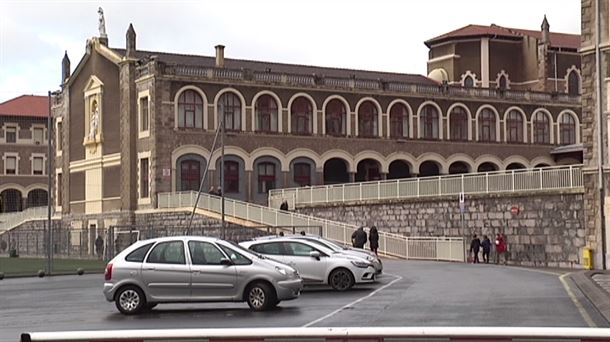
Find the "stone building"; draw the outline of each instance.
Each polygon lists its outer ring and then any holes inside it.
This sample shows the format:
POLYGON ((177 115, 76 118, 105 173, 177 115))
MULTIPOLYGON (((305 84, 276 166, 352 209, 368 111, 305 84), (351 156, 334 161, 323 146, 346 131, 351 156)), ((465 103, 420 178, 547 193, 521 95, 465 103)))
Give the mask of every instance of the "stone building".
POLYGON ((516 37, 481 39, 480 46, 489 46, 488 52, 471 51, 474 57, 489 55, 489 68, 482 67, 462 51, 460 38, 434 39, 427 42, 431 49, 430 76, 321 67, 225 58, 225 47, 219 44, 213 57, 143 51, 136 49, 136 34, 131 24, 126 35, 126 49, 109 47, 106 34, 88 40, 85 55, 71 75, 64 60, 62 93, 53 100, 53 116, 62 125, 60 136, 65 142, 58 151, 56 181, 63 195, 55 205, 65 217, 99 215, 114 212, 127 222, 137 212, 156 208, 156 193, 199 189, 199 180, 207 168, 209 172, 204 188, 219 187, 219 170, 224 169, 225 181, 222 187, 227 196, 264 204, 269 189, 283 187, 526 168, 581 162, 580 96, 563 82, 555 91, 538 92, 539 84, 526 85, 531 74, 520 74, 518 64, 500 65, 507 59, 494 59, 500 55, 513 53, 523 57, 529 64, 544 68, 543 84, 557 83, 558 77, 549 78, 546 62, 531 61, 537 54, 524 55, 518 49, 540 44, 548 55, 542 59, 548 61, 553 50, 562 67, 570 63, 576 68, 568 72, 568 85, 573 70, 578 77, 579 64, 567 46, 554 44, 554 33, 545 41, 522 34, 520 43, 516 37), (493 73, 503 69, 506 82, 476 76, 471 85, 455 84, 462 74, 475 75, 479 69, 493 73), (212 148, 217 129, 223 120, 227 131, 224 167, 220 165, 220 151, 212 148), (441 50, 450 43, 459 53, 441 50), (453 54, 451 58, 443 59, 442 54, 453 54), (515 51, 503 47, 515 45, 515 51))
POLYGON ((47 205, 47 123, 49 112, 49 98, 44 96, 23 95, 0 104, 0 213, 20 211, 27 208, 47 205))

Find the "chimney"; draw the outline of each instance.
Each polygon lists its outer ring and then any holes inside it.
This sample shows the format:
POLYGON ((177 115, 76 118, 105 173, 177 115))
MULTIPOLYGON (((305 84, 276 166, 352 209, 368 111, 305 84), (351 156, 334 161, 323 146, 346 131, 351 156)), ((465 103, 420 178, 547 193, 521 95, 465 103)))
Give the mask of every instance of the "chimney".
POLYGON ((547 44, 551 43, 550 42, 550 26, 546 17, 546 15, 544 15, 544 18, 541 26, 542 36, 542 43, 547 44))
POLYGON ((62 60, 62 76, 61 84, 62 84, 69 78, 71 70, 70 69, 70 61, 66 51, 65 50, 65 54, 62 60))
POLYGON ((217 45, 216 47, 215 45, 216 53, 216 67, 219 68, 224 68, 224 50, 225 46, 223 45, 217 45))
POLYGON ((129 27, 126 34, 126 56, 129 58, 135 58, 136 46, 136 34, 132 24, 130 23, 129 27))

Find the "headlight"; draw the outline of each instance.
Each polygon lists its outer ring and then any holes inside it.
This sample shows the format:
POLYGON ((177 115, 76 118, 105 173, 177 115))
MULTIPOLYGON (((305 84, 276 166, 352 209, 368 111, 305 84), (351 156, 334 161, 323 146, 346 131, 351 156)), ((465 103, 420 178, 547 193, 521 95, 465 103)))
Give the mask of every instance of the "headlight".
POLYGON ((368 257, 367 255, 367 260, 370 261, 374 261, 375 259, 375 258, 369 255, 368 257))
POLYGON ((360 261, 352 260, 351 263, 355 266, 361 268, 367 268, 370 264, 366 262, 362 261, 360 261))
POLYGON ((288 276, 288 274, 286 270, 277 266, 276 265, 275 269, 277 272, 285 276, 288 276))

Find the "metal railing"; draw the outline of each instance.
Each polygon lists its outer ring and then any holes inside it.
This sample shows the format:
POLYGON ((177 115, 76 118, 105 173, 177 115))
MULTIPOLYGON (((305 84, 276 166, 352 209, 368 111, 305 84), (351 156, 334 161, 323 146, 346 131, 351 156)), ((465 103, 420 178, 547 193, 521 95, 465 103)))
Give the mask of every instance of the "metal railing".
POLYGON ((571 166, 557 166, 533 169, 439 176, 356 183, 270 190, 268 202, 269 206, 276 208, 284 201, 288 201, 290 208, 315 204, 321 204, 415 198, 465 194, 480 194, 543 191, 579 188, 583 187, 582 165, 573 165, 571 166))
POLYGON ((10 213, 0 214, 0 233, 4 232, 20 225, 25 222, 32 220, 41 220, 47 218, 47 205, 42 207, 34 207, 26 209, 20 212, 16 212, 10 213))
MULTIPOLYGON (((351 238, 357 226, 344 223, 277 209, 232 199, 225 198, 225 215, 260 225, 277 226, 296 226, 321 227, 322 236, 346 245, 351 243, 351 238)), ((379 232, 379 252, 386 255, 408 259, 440 260, 451 261, 464 261, 464 247, 462 238, 438 237, 407 237, 402 235, 383 232, 379 232)), ((197 197, 197 191, 165 193, 158 193, 158 208, 162 209, 175 208, 193 208, 197 197)), ((202 193, 197 207, 217 214, 221 214, 221 197, 202 193)), ((306 233, 319 234, 319 227, 306 233)))

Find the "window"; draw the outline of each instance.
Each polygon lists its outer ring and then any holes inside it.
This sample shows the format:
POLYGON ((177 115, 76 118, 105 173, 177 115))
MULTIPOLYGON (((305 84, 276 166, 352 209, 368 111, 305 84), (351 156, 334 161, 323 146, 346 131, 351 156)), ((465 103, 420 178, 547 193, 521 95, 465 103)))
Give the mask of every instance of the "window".
POLYGON ((422 137, 425 139, 439 139, 439 115, 438 111, 433 105, 427 105, 422 108, 421 114, 421 125, 422 137))
POLYGON ((521 113, 515 110, 510 111, 506 120, 507 141, 514 143, 523 142, 523 117, 521 113))
POLYGON ((220 248, 229 256, 232 262, 236 265, 248 265, 252 263, 252 261, 240 253, 228 247, 219 244, 220 248))
POLYGON ((219 120, 222 120, 222 115, 224 115, 225 125, 225 129, 229 131, 237 131, 241 130, 241 102, 237 95, 233 93, 226 93, 221 96, 220 101, 219 116, 219 120))
POLYGON ((359 136, 364 137, 373 137, 377 136, 378 126, 378 111, 376 106, 371 101, 367 101, 362 103, 358 111, 358 128, 359 136))
POLYGON ((501 90, 506 90, 507 88, 507 79, 505 75, 501 75, 498 81, 498 88, 501 90))
POLYGON ((56 137, 57 141, 57 151, 62 151, 63 149, 63 126, 62 122, 58 122, 57 127, 56 137))
POLYGON ((255 105, 256 119, 256 131, 267 132, 278 132, 278 107, 276 101, 269 95, 263 95, 258 98, 255 105))
POLYGON ((560 123, 560 134, 561 144, 565 145, 574 144, 576 143, 576 126, 574 117, 569 114, 565 113, 562 115, 562 119, 560 123))
POLYGON ((292 132, 296 134, 306 135, 312 133, 312 121, 313 111, 311 102, 307 98, 303 97, 299 97, 292 103, 291 107, 292 123, 291 121, 292 128, 292 132))
POLYGON ((294 242, 285 242, 284 245, 286 249, 286 254, 288 255, 299 256, 305 256, 309 257, 311 252, 317 250, 312 247, 308 245, 302 243, 294 242))
POLYGON ((15 156, 8 156, 6 157, 5 158, 5 173, 8 175, 12 174, 13 175, 17 174, 17 157, 15 156))
POLYGON ((36 127, 34 128, 33 129, 33 140, 34 144, 38 145, 43 144, 44 140, 44 129, 42 128, 36 127))
POLYGON ((239 163, 234 161, 225 161, 224 170, 225 175, 224 182, 225 183, 223 188, 226 193, 239 193, 239 163))
POLYGON ((150 253, 147 260, 147 263, 174 264, 185 264, 185 258, 183 242, 181 241, 171 241, 169 242, 163 242, 156 245, 150 253))
POLYGON ((549 120, 548 116, 544 113, 539 111, 534 116, 533 122, 534 138, 534 143, 539 144, 550 144, 550 135, 549 120))
POLYGON ((57 204, 58 206, 62 206, 63 198, 63 192, 62 185, 63 187, 62 173, 58 173, 57 178, 57 204))
POLYGON ((193 265, 220 265, 223 258, 227 258, 225 256, 217 247, 210 243, 201 241, 189 241, 188 244, 191 257, 193 265))
POLYGON ((568 76, 568 94, 571 96, 576 96, 580 94, 580 78, 578 74, 575 70, 571 70, 568 76))
MULTIPOLYGON (((150 130, 149 129, 149 98, 147 97, 144 97, 140 98, 140 130, 141 132, 150 130)), ((185 116, 186 114, 186 109, 185 111, 185 116)), ((201 126, 198 127, 201 128, 201 126)), ((185 122, 186 124, 186 119, 185 122)))
MULTIPOLYGON (((195 91, 190 89, 184 91, 180 96, 178 100, 178 127, 185 128, 202 128, 203 124, 203 101, 201 96, 195 91)), ((147 125, 148 127, 148 104, 146 107, 147 125)), ((146 98, 146 102, 148 103, 148 98, 146 98)))
POLYGON ((390 111, 390 138, 407 138, 409 135, 409 113, 405 105, 400 103, 393 106, 390 111))
POLYGON ((463 107, 456 107, 451 111, 450 118, 450 132, 451 136, 450 139, 456 141, 464 141, 468 140, 468 125, 469 123, 467 113, 463 107))
POLYGON ((250 249, 254 251, 262 254, 271 255, 282 255, 281 243, 267 243, 254 245, 250 246, 250 249))
POLYGON ((474 79, 470 76, 466 76, 463 81, 463 86, 467 88, 471 88, 474 87, 474 79))
POLYGON ((188 191, 192 190, 194 191, 198 191, 200 187, 201 163, 197 160, 184 160, 180 162, 180 191, 188 191))
POLYGON ((478 121, 479 127, 479 141, 488 142, 492 142, 496 141, 496 116, 494 112, 487 108, 485 108, 480 112, 478 121))
POLYGON ((35 175, 43 175, 44 171, 43 173, 44 165, 43 167, 44 161, 43 157, 33 157, 32 162, 32 174, 35 175))
POLYGON ((326 134, 334 136, 344 136, 346 133, 346 109, 343 103, 338 99, 333 99, 327 104, 326 109, 326 134))
POLYGON ((150 243, 141 247, 140 247, 133 251, 125 257, 125 260, 129 262, 138 262, 140 263, 144 261, 146 255, 154 243, 150 243))
POLYGON ((15 127, 6 127, 5 130, 5 139, 6 143, 16 143, 17 137, 17 128, 15 127))
POLYGON ((258 193, 268 193, 268 191, 275 188, 275 179, 276 181, 275 172, 275 164, 267 162, 262 163, 258 164, 258 193))
POLYGON ((140 159, 140 198, 148 198, 149 196, 149 159, 147 158, 142 158, 144 159, 140 159))
POLYGON ((300 186, 302 187, 305 186, 310 186, 311 184, 311 168, 310 164, 306 163, 295 163, 294 166, 294 182, 300 186))

